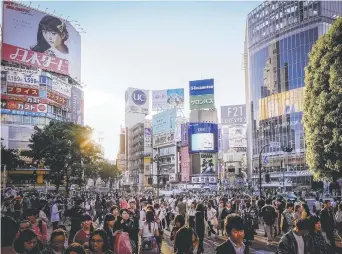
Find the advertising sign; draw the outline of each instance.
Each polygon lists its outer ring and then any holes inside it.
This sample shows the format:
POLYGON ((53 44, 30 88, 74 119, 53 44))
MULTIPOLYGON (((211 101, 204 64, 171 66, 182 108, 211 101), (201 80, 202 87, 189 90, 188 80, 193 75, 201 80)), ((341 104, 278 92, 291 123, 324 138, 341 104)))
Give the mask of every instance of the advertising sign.
POLYGON ((189 142, 189 153, 195 153, 206 152, 213 153, 218 151, 218 126, 217 124, 209 123, 190 123, 189 126, 188 130, 189 142))
POLYGON ((47 92, 47 98, 52 101, 58 104, 65 106, 67 105, 67 100, 61 96, 60 96, 55 93, 49 92, 47 92))
POLYGON ((215 177, 192 177, 191 180, 192 178, 192 183, 197 184, 195 183, 200 184, 213 184, 217 183, 217 178, 215 177))
POLYGON ((209 95, 209 94, 213 95, 214 93, 214 79, 207 79, 203 80, 189 81, 189 88, 190 96, 205 95, 209 95))
POLYGON ((174 133, 162 133, 164 134, 154 135, 153 136, 153 148, 155 148, 166 145, 173 144, 175 142, 174 137, 174 133))
POLYGON ((34 97, 20 96, 10 95, 2 94, 0 98, 9 101, 17 101, 30 103, 37 104, 43 103, 41 104, 47 104, 47 100, 43 98, 34 97))
POLYGON ((1 109, 1 114, 6 114, 17 115, 34 116, 40 116, 44 117, 48 115, 46 113, 38 112, 27 111, 19 110, 13 110, 5 109, 1 109))
POLYGON ((173 109, 167 110, 159 113, 153 116, 152 119, 152 127, 153 135, 165 132, 174 132, 175 130, 175 121, 177 117, 177 109, 175 108, 173 109))
POLYGON ((138 113, 149 114, 149 92, 148 90, 144 90, 133 88, 128 88, 125 93, 125 112, 134 112, 138 113))
POLYGON ((71 94, 72 86, 71 84, 68 84, 68 78, 66 77, 59 77, 55 75, 53 76, 52 77, 52 87, 53 91, 54 91, 67 97, 68 98, 70 98, 71 94))
POLYGON ((71 76, 73 78, 80 80, 81 76, 81 38, 78 32, 69 22, 62 19, 31 8, 12 1, 4 1, 3 8, 3 34, 2 59, 11 62, 15 62, 71 76))
POLYGON ((39 89, 37 88, 33 88, 19 87, 7 86, 7 93, 10 94, 22 95, 31 96, 39 96, 39 89))
POLYGON ((151 147, 152 143, 152 133, 151 128, 144 128, 144 147, 151 147))
POLYGON ((158 90, 156 90, 152 91, 152 110, 164 109, 172 107, 184 108, 184 91, 183 87, 178 89, 158 90))
POLYGON ((190 96, 190 110, 201 109, 211 109, 215 107, 214 99, 214 95, 212 94, 210 95, 206 95, 190 96))
POLYGON ((83 91, 79 88, 75 86, 72 87, 71 96, 71 121, 78 124, 83 125, 84 125, 84 98, 83 91))
POLYGON ((246 122, 246 105, 242 104, 244 105, 221 106, 221 122, 223 125, 232 124, 245 124, 246 122))
POLYGON ((200 162, 201 174, 215 174, 217 170, 217 154, 211 153, 201 153, 200 156, 200 162))
POLYGON ((19 110, 35 112, 47 113, 47 105, 45 104, 35 104, 27 103, 16 101, 3 101, 2 99, 1 103, 1 107, 6 109, 13 110, 19 110))
POLYGON ((180 151, 181 159, 181 181, 186 182, 188 182, 190 177, 190 160, 188 151, 188 147, 181 147, 180 151))
POLYGON ((241 125, 237 126, 229 126, 229 147, 232 148, 243 147, 247 147, 247 142, 246 125, 241 125))
POLYGON ((35 86, 39 87, 40 75, 40 70, 34 70, 15 68, 16 67, 1 66, 1 71, 6 73, 6 79, 3 81, 7 81, 9 83, 24 85, 29 86, 35 86))
POLYGON ((185 124, 181 124, 181 146, 188 146, 188 126, 189 124, 187 123, 183 123, 185 124))

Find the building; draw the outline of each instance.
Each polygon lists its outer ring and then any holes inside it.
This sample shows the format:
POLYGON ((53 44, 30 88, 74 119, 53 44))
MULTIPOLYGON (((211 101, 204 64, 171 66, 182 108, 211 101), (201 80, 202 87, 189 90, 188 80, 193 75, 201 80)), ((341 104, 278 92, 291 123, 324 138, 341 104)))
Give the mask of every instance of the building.
POLYGON ((262 173, 269 172, 271 180, 268 184, 262 180, 265 188, 282 186, 289 190, 299 187, 311 187, 312 176, 308 169, 305 158, 305 139, 302 121, 305 67, 308 62, 308 54, 318 38, 326 32, 337 17, 342 15, 342 2, 336 1, 266 1, 249 13, 247 18, 245 50, 245 67, 247 122, 248 164, 249 174, 255 187, 258 183, 259 153, 261 152, 261 160, 263 165, 262 173), (292 148, 292 152, 283 152, 285 147, 292 148))
MULTIPOLYGON (((51 120, 70 121, 80 124, 84 123, 84 95, 80 85, 81 79, 81 37, 79 32, 67 21, 61 18, 13 1, 3 1, 2 6, 3 10, 2 39, 1 44, 2 52, 1 59, 1 136, 3 145, 7 148, 23 150, 28 148, 29 140, 34 131, 34 126, 43 127, 48 124, 51 120), (58 31, 61 37, 67 38, 62 41, 60 47, 52 48, 41 36, 41 24, 48 26, 53 31, 58 31), (31 25, 29 26, 18 26, 18 23, 31 25)), ((38 173, 36 182, 41 183, 43 174, 38 173)), ((18 171, 14 178, 18 179, 18 171)), ((21 176, 25 179, 26 173, 21 176)))

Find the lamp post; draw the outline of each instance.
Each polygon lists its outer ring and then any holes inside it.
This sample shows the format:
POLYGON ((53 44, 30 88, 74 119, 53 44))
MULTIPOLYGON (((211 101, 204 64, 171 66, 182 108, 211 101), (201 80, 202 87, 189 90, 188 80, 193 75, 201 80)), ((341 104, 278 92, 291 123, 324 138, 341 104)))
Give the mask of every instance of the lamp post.
POLYGON ((36 182, 37 172, 35 171, 33 171, 33 175, 32 173, 33 177, 34 189, 35 189, 36 182))
POLYGON ((261 198, 262 194, 262 171, 261 173, 262 167, 262 153, 265 148, 271 145, 269 144, 267 144, 263 146, 260 151, 259 156, 259 195, 261 198))
MULTIPOLYGON (((284 193, 286 191, 285 184, 285 168, 283 168, 283 163, 285 167, 285 162, 284 164, 282 159, 281 163, 281 166, 283 178, 283 189, 284 193)), ((288 152, 289 153, 293 151, 293 148, 289 147, 282 146, 282 151, 287 154, 285 155, 287 156, 288 152)))

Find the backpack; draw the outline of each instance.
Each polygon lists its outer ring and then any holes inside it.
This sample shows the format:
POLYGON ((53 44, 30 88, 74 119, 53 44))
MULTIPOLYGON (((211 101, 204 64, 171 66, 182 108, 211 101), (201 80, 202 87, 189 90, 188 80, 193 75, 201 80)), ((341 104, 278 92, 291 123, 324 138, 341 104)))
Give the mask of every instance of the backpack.
POLYGON ((114 251, 115 253, 126 254, 133 254, 133 252, 131 242, 129 236, 130 235, 126 232, 121 232, 117 234, 114 246, 114 251))
POLYGON ((144 254, 158 254, 159 252, 159 250, 156 238, 153 236, 149 237, 145 237, 142 239, 141 246, 141 253, 144 254))
POLYGON ((262 208, 262 214, 264 222, 268 225, 272 225, 274 223, 275 219, 275 212, 273 207, 269 206, 266 206, 262 208))
POLYGON ((342 222, 342 211, 338 211, 335 216, 336 222, 338 223, 342 222))

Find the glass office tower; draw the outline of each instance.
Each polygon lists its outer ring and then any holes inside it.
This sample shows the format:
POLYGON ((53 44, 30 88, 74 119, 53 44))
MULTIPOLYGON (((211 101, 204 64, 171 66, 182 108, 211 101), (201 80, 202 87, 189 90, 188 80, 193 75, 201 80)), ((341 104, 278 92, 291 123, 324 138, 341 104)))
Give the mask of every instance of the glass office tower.
POLYGON ((324 1, 266 1, 253 10, 247 17, 245 51, 246 95, 248 130, 248 159, 249 171, 253 186, 258 186, 259 153, 262 147, 274 141, 281 147, 273 147, 269 146, 264 149, 261 157, 263 166, 262 173, 269 172, 271 177, 271 182, 267 183, 263 180, 263 188, 274 188, 285 187, 288 191, 300 186, 311 186, 312 176, 308 170, 305 158, 305 136, 302 122, 305 68, 308 62, 308 55, 317 39, 326 32, 337 17, 342 16, 342 2, 324 1), (292 148, 292 152, 283 152, 282 146, 292 148))

